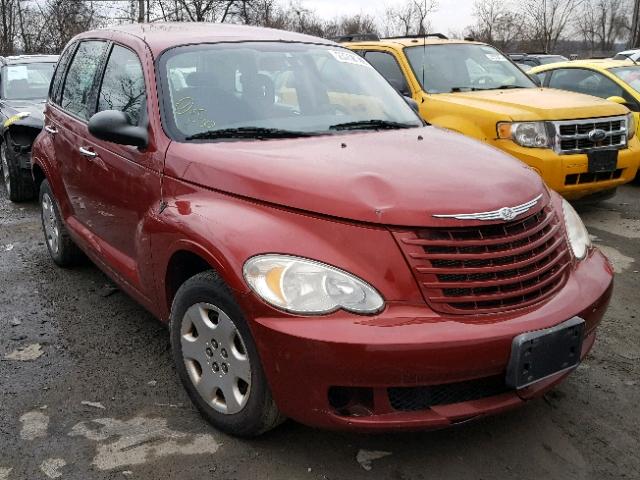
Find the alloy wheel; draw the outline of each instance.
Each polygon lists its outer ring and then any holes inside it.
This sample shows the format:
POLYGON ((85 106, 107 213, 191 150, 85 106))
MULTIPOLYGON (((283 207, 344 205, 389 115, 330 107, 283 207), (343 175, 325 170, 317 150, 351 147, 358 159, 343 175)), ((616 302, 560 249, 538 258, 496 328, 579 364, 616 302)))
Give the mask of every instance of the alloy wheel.
POLYGON ((49 247, 54 254, 57 254, 59 249, 60 233, 60 227, 57 215, 54 209, 53 200, 47 192, 42 195, 41 207, 42 221, 45 233, 46 240, 49 247))
POLYGON ((212 408, 221 413, 230 415, 240 412, 245 406, 249 398, 251 386, 251 366, 246 347, 239 330, 227 314, 215 306, 207 303, 199 303, 190 307, 183 317, 180 336, 182 355, 189 377, 199 394, 212 408))

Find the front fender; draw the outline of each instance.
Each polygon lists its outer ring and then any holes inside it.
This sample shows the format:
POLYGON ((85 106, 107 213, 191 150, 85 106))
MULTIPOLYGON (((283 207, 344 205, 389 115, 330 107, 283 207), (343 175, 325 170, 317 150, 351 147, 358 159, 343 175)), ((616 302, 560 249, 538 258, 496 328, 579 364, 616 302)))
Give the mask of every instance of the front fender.
MULTIPOLYGON (((157 279, 164 279, 172 256, 182 250, 197 254, 211 265, 238 297, 250 291, 242 275, 243 266, 248 258, 264 253, 280 253, 314 259, 348 271, 370 283, 389 301, 424 303, 413 277, 392 235, 384 226, 360 225, 346 221, 286 209, 190 185, 174 179, 165 178, 164 193, 167 206, 158 218, 161 223, 155 230, 152 241, 152 253, 157 279)), ((165 293, 164 307, 168 313, 170 306, 165 293)), ((163 285, 158 285, 158 292, 167 292, 163 285)))

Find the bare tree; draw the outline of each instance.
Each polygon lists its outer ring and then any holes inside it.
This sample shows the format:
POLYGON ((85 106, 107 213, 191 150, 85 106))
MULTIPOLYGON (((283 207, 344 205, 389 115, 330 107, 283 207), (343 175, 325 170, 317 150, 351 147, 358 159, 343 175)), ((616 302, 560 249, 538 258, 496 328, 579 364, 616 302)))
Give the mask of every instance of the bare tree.
POLYGON ((583 0, 522 0, 520 10, 525 20, 525 24, 528 28, 531 43, 536 47, 545 52, 550 52, 555 50, 559 40, 566 31, 570 22, 574 17, 578 8, 582 5, 583 0))
POLYGON ((0 0, 0 54, 13 54, 15 51, 15 45, 17 30, 16 22, 17 18, 18 0, 0 0))
POLYGON ((507 50, 515 48, 518 38, 523 36, 523 27, 522 22, 510 3, 503 0, 476 0, 474 7, 474 16, 476 19, 476 24, 467 29, 467 34, 477 40, 485 42, 494 45, 500 49, 507 50))
POLYGON ((429 32, 431 25, 428 17, 438 9, 438 0, 405 0, 404 3, 396 7, 391 7, 386 10, 385 15, 385 34, 389 36, 396 35, 410 35, 414 34, 423 35, 429 32))
POLYGON ((630 30, 631 19, 629 14, 631 6, 629 0, 585 0, 580 13, 575 20, 576 28, 581 35, 591 53, 597 52, 604 53, 613 52, 616 41, 621 40, 627 35, 630 30))

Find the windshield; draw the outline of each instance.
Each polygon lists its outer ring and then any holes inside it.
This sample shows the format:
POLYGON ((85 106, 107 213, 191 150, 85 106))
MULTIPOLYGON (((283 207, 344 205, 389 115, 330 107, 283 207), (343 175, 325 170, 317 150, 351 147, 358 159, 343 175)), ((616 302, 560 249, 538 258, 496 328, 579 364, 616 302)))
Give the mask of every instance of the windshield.
POLYGON ((621 67, 609 69, 613 74, 629 85, 638 92, 640 92, 640 66, 631 66, 627 67, 621 67))
POLYGON ((443 93, 478 90, 489 90, 505 88, 531 88, 536 86, 531 79, 502 54, 492 47, 479 44, 446 44, 439 45, 416 46, 405 48, 405 52, 417 78, 426 92, 431 93, 443 93))
POLYGON ((278 42, 248 42, 229 44, 207 44, 174 48, 162 55, 159 67, 163 89, 165 127, 172 136, 178 140, 234 138, 279 138, 331 133, 344 130, 418 127, 424 124, 396 91, 361 56, 340 47, 278 42))
POLYGON ((554 56, 543 56, 537 57, 541 65, 545 65, 554 63, 565 62, 570 60, 566 57, 560 55, 556 55, 554 56))
POLYGON ((26 64, 15 64, 3 66, 0 72, 0 97, 10 100, 25 100, 44 99, 47 97, 49 86, 55 67, 55 63, 30 63, 26 64))

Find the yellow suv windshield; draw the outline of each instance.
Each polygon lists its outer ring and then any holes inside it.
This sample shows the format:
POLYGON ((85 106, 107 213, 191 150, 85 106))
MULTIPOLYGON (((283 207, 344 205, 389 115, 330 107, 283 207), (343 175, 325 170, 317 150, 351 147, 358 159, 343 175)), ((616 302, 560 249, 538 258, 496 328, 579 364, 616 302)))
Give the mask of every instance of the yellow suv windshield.
POLYGON ((531 79, 497 50, 489 46, 478 44, 446 44, 442 45, 423 45, 408 47, 404 49, 407 58, 418 80, 427 93, 443 93, 510 88, 531 88, 536 86, 531 79))

